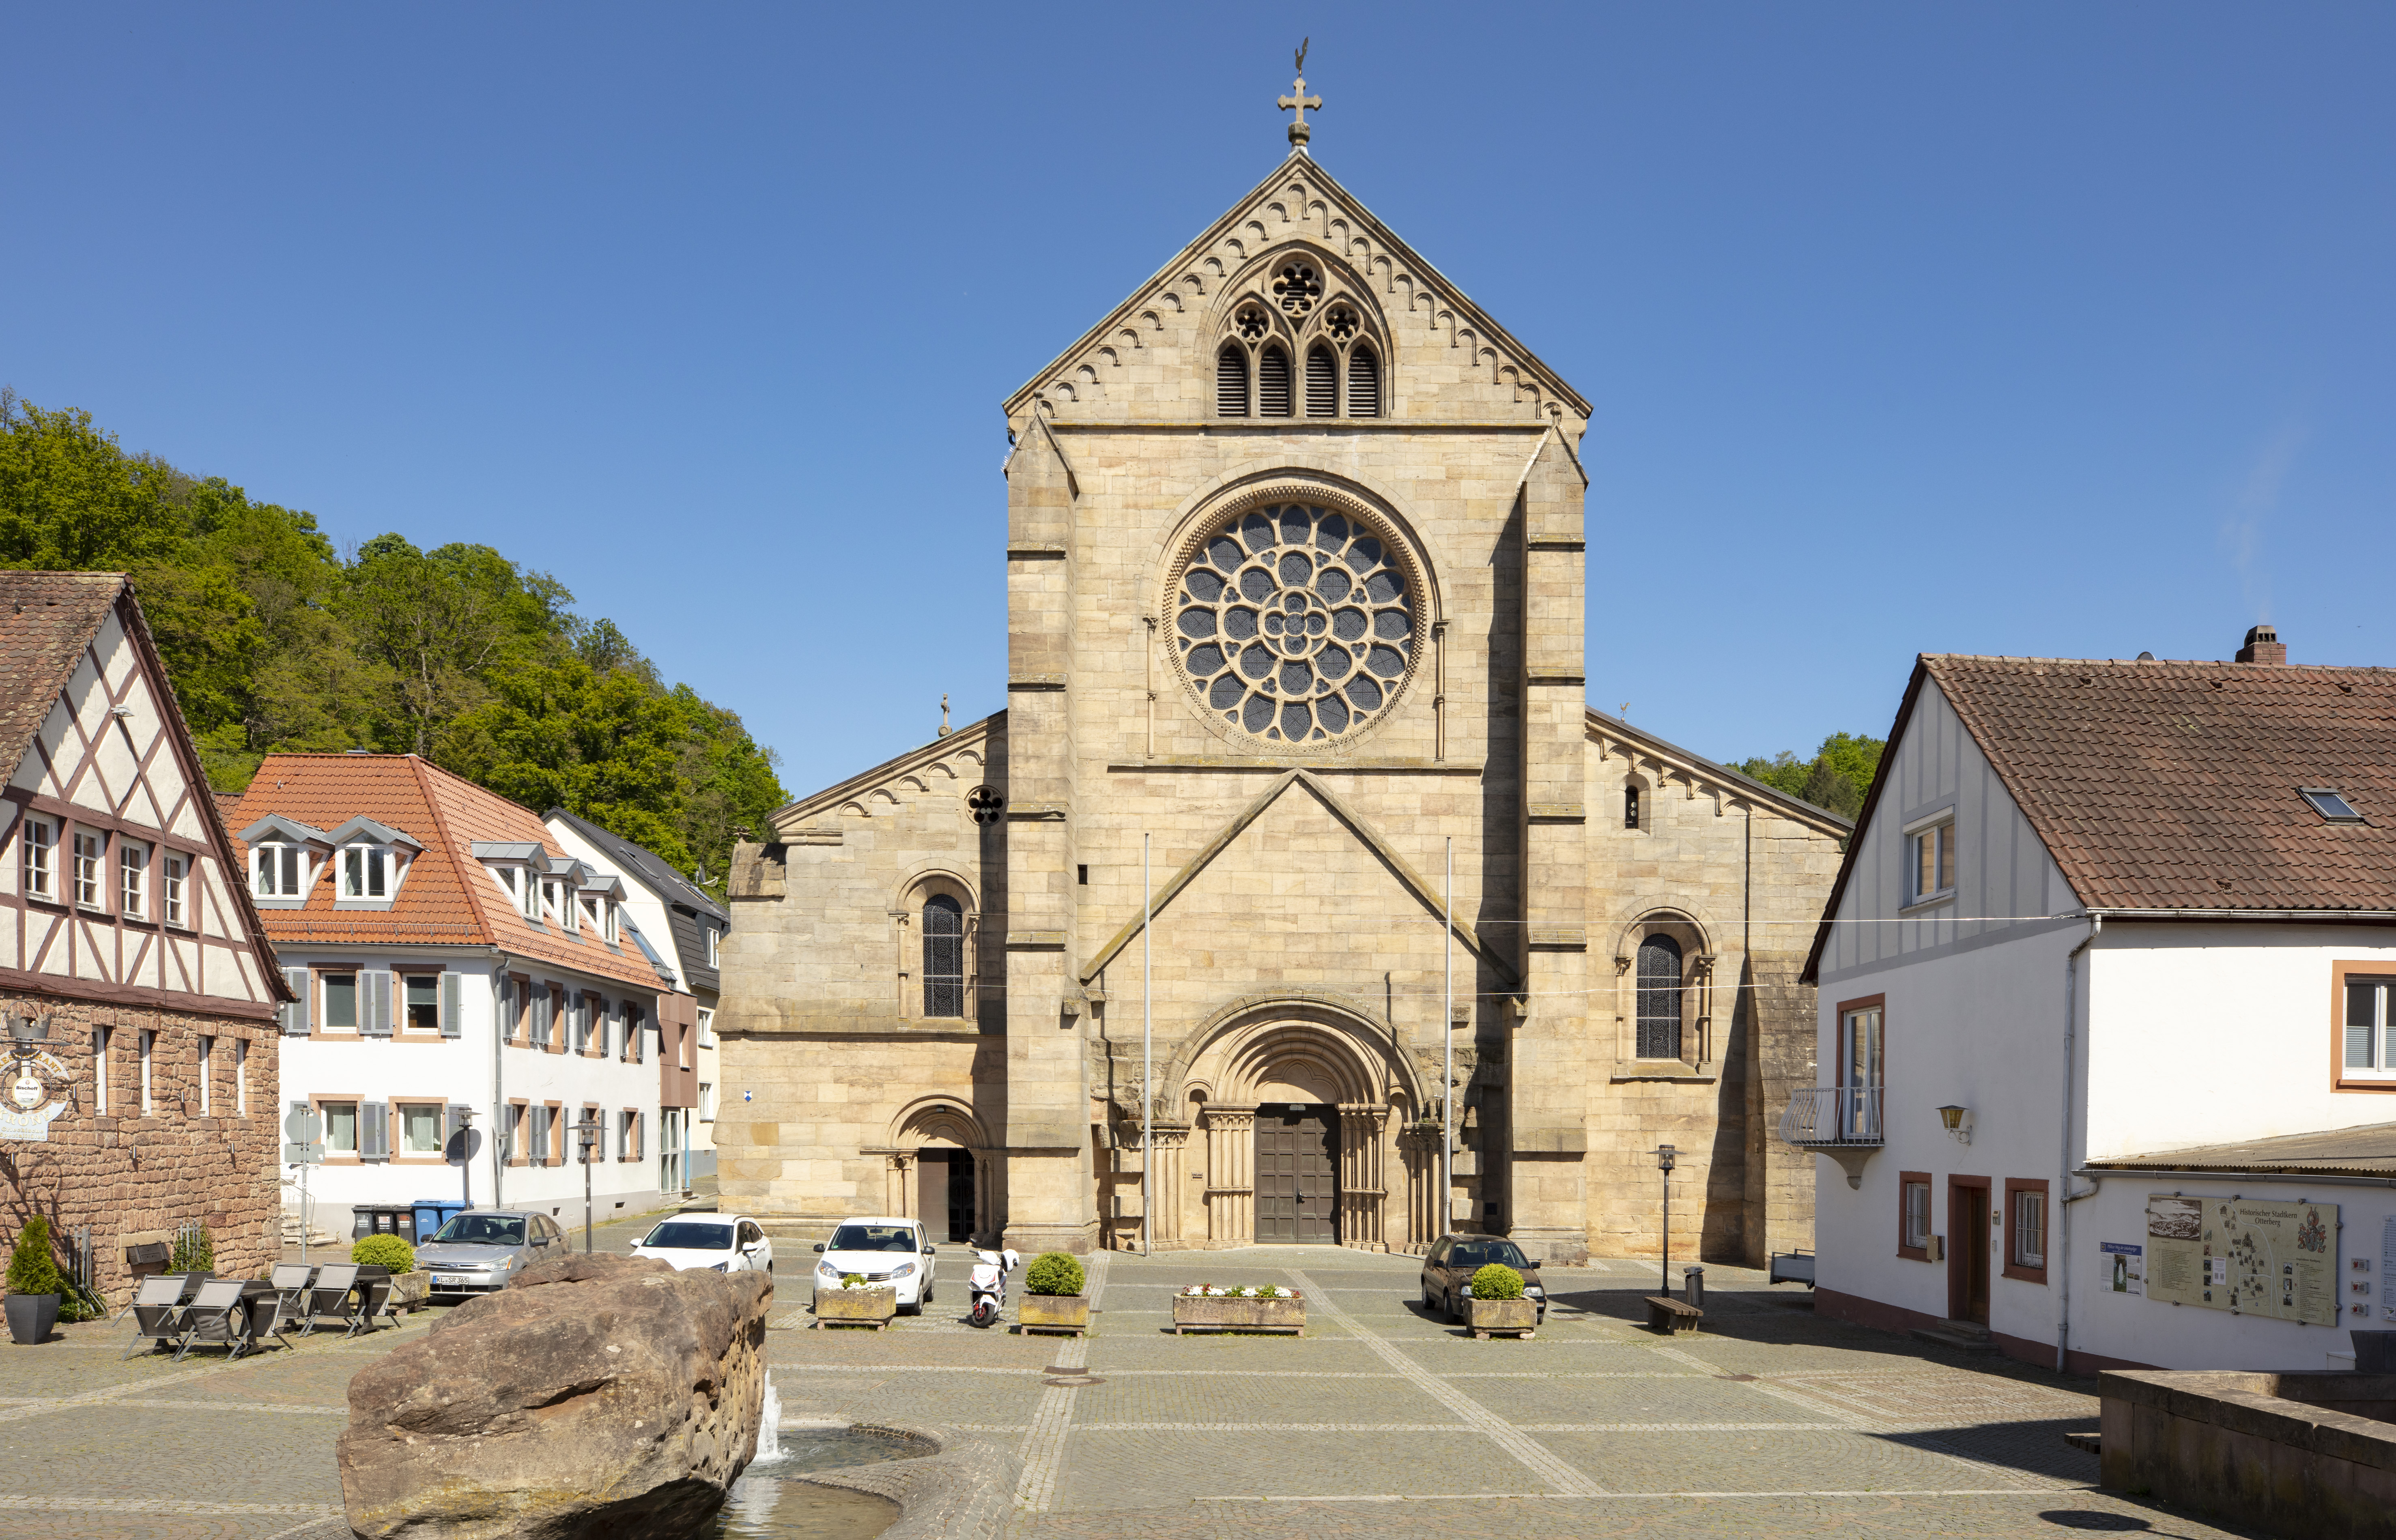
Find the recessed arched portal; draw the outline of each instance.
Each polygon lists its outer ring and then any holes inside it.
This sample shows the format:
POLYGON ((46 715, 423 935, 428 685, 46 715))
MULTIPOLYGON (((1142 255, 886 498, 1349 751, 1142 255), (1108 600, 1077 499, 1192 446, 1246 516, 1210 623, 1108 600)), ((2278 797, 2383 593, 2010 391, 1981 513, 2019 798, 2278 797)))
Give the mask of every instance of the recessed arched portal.
POLYGON ((893 1124, 889 1213, 920 1219, 935 1241, 972 1243, 978 1236, 994 1229, 992 1180, 996 1168, 990 1144, 977 1118, 960 1098, 925 1097, 903 1110, 893 1124))

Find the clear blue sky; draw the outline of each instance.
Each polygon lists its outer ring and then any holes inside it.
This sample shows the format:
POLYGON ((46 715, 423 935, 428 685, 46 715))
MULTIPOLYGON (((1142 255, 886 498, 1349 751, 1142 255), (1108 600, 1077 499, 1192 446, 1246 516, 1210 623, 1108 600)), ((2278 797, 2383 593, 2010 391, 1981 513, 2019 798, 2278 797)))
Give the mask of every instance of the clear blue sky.
POLYGON ((1004 704, 1001 400, 1277 163, 1292 46, 1311 33, 1318 159, 1596 405, 1589 441, 1591 700, 1711 756, 1809 748, 1834 727, 1884 732, 1916 651, 2226 657, 2254 618, 2274 619, 2297 661, 2395 663, 2396 199, 2396 7, 2077 4, 1512 7, 39 7, 13 12, 0 63, 0 380, 43 405, 87 407, 127 445, 316 514, 338 539, 481 540, 543 569, 779 750, 794 794, 839 778, 928 737, 944 689, 964 720, 1004 704))

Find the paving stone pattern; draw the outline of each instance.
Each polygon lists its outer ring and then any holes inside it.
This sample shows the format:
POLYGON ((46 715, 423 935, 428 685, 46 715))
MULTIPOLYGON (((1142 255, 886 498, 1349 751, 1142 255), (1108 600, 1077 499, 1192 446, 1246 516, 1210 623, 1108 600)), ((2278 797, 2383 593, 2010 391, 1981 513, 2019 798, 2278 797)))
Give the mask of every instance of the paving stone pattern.
MULTIPOLYGON (((1093 1258, 1094 1332, 1088 1338, 1027 1337, 962 1326, 963 1291, 879 1334, 805 1331, 805 1299, 787 1288, 767 1347, 788 1427, 854 1418, 944 1423, 1003 1447, 1021 1461, 1009 1540, 1330 1536, 1450 1540, 1458 1533, 1689 1536, 2032 1536, 2096 1530, 2204 1540, 2243 1533, 2094 1488, 2097 1463, 2061 1440, 2097 1422, 2092 1384, 1813 1318, 1803 1292, 1737 1268, 1710 1268, 1707 1329, 1668 1340, 1646 1333, 1639 1295, 1654 1281, 1635 1264, 1547 1272, 1556 1301, 1535 1340, 1479 1342, 1418 1308, 1416 1261, 1318 1248, 1260 1248, 1204 1257, 1213 1281, 1273 1281, 1306 1291, 1311 1317, 1306 1337, 1172 1336, 1168 1295, 1194 1277, 1195 1256, 1093 1258)), ((81 1325, 42 1348, 0 1348, 0 1540, 341 1540, 333 1452, 350 1374, 430 1322, 429 1313, 366 1343, 322 1339, 226 1365, 220 1356, 120 1361, 122 1325, 81 1325)), ((601 1244, 618 1250, 645 1222, 603 1230, 601 1244)))

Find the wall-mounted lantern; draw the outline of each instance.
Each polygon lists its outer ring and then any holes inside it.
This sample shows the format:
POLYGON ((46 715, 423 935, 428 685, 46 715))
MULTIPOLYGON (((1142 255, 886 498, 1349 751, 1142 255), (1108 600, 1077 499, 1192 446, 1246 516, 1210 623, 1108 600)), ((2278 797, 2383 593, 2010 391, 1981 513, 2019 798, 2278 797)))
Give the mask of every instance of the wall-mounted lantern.
POLYGON ((1970 1142, 1970 1130, 1963 1123, 1968 1109, 1963 1106, 1950 1104, 1939 1107, 1937 1110, 1944 1129, 1960 1144, 1968 1146, 1970 1142))

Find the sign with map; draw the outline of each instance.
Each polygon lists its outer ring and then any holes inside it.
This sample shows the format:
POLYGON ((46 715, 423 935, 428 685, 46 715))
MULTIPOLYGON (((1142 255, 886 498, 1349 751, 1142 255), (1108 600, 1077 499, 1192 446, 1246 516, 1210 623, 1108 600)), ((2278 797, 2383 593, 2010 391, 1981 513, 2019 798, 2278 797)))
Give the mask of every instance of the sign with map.
POLYGON ((2339 1207, 2336 1204, 2277 1202, 2156 1193, 2148 1197, 2145 1291, 2150 1299, 2333 1326, 2340 1316, 2336 1272, 2339 1207))

